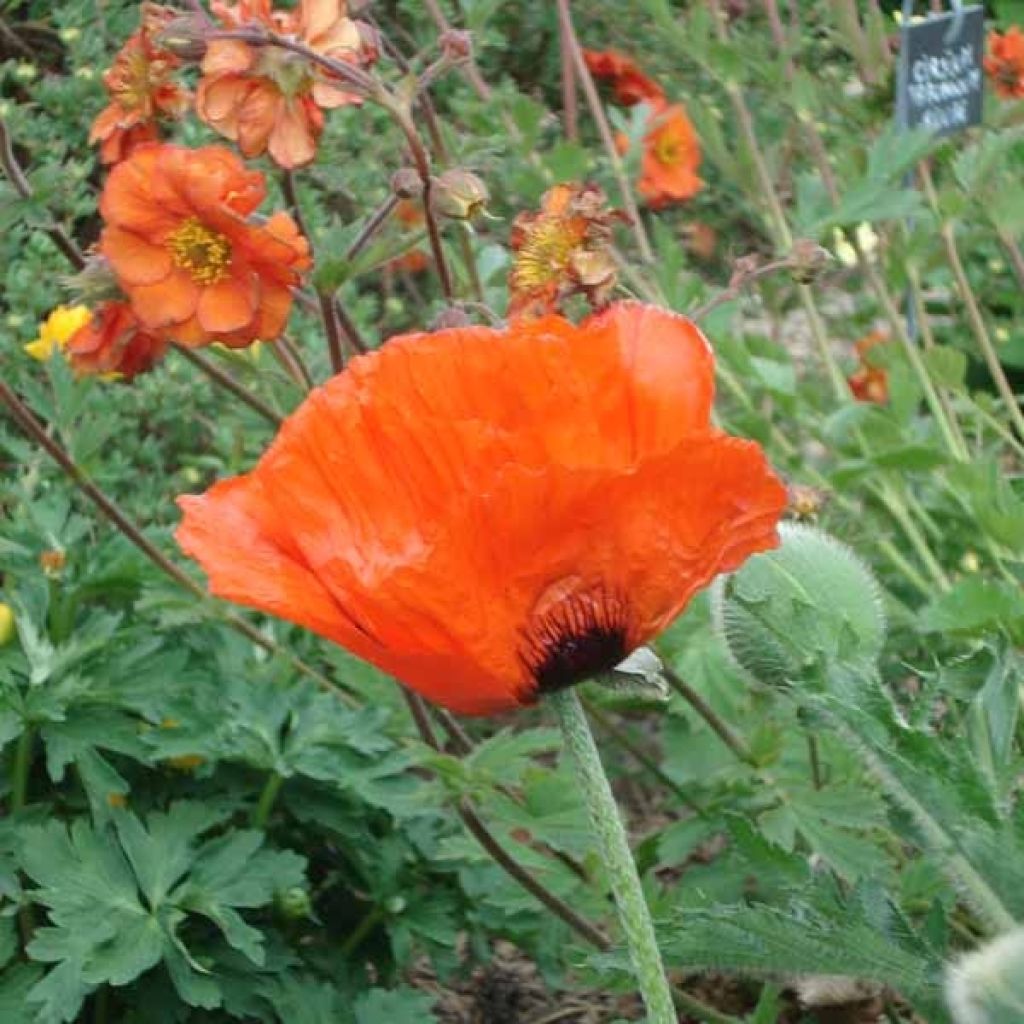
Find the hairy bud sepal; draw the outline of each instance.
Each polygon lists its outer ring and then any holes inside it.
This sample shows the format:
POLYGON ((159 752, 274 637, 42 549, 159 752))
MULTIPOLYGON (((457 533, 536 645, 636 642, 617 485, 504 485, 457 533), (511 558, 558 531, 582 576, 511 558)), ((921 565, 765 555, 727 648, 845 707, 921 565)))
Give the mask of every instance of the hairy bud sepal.
POLYGON ((712 591, 712 610, 716 630, 723 639, 733 660, 748 674, 766 685, 783 686, 798 682, 806 684, 823 678, 826 666, 872 667, 881 653, 886 626, 879 586, 868 568, 851 549, 815 527, 792 523, 780 524, 781 547, 749 559, 735 574, 717 581, 712 591))

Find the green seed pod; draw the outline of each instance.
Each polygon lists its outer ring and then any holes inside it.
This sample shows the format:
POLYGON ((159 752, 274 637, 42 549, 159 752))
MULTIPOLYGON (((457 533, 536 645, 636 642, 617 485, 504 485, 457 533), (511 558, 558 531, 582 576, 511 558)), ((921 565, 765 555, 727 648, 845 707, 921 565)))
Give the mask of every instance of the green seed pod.
POLYGON ((312 910, 312 905, 309 894, 306 889, 300 886, 293 886, 275 893, 275 906, 281 916, 288 920, 298 920, 310 918, 312 910))
POLYGON ((779 686, 811 678, 822 664, 872 665, 878 658, 885 638, 885 622, 879 586, 864 562, 848 547, 817 528, 801 524, 780 524, 781 547, 751 558, 735 573, 718 580, 712 590, 713 621, 733 660, 750 675, 765 684, 779 686))
POLYGON ((1024 929, 1018 929, 1003 935, 948 967, 946 975, 946 996, 954 1020, 959 1024, 1019 1024, 1024 1018, 1024 929))

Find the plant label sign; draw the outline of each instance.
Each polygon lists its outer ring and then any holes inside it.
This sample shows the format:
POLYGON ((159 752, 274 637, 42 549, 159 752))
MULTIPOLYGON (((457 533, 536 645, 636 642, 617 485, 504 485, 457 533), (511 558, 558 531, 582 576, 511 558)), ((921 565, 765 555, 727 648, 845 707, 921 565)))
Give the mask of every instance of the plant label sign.
POLYGON ((897 116, 900 126, 907 129, 926 128, 938 136, 951 134, 980 122, 982 116, 984 32, 984 9, 980 4, 911 24, 905 22, 902 29, 897 102, 897 116))

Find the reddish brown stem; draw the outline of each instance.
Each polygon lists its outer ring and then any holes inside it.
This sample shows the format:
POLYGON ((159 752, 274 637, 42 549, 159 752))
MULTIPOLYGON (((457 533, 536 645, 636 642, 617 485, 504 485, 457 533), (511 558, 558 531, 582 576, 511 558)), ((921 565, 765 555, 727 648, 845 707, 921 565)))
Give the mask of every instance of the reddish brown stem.
MULTIPOLYGON (((208 600, 209 594, 149 541, 135 523, 91 481, 63 447, 51 437, 28 408, 7 384, 0 380, 0 400, 8 409, 14 421, 22 431, 48 453, 82 492, 114 525, 120 532, 163 572, 201 601, 208 600)), ((340 686, 295 656, 284 650, 249 623, 227 610, 222 616, 225 622, 252 642, 272 654, 281 654, 299 671, 311 678, 319 686, 333 693, 350 705, 359 703, 340 686)))
MULTIPOLYGON (((35 193, 14 154, 12 140, 4 119, 0 116, 0 166, 20 197, 24 199, 31 199, 35 193)), ((80 270, 87 264, 84 255, 62 226, 53 224, 44 229, 57 247, 76 269, 80 270)))
MULTIPOLYGON (((498 865, 541 903, 571 927, 583 938, 598 949, 605 951, 612 949, 610 940, 598 927, 581 915, 562 899, 542 884, 518 861, 510 855, 484 823, 468 798, 461 798, 456 809, 465 826, 498 865)), ((439 744, 431 726, 424 702, 419 696, 406 690, 402 690, 422 741, 435 750, 439 750, 439 744)))
POLYGON ((198 352, 176 343, 174 347, 184 358, 199 369, 219 386, 225 389, 276 427, 280 427, 284 418, 260 398, 198 352))

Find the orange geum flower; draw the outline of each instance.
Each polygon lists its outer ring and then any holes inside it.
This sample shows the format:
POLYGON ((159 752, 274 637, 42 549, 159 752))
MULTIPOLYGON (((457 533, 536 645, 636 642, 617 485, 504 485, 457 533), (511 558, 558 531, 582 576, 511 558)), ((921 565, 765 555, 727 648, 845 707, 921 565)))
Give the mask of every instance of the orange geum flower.
MULTIPOLYGON (((323 110, 359 102, 359 97, 300 54, 276 46, 253 46, 238 39, 210 39, 202 65, 203 77, 197 90, 196 107, 199 117, 220 134, 236 142, 245 157, 254 157, 266 152, 281 167, 291 169, 312 162, 324 123, 323 110)), ((241 29, 254 23, 299 41, 321 56, 365 67, 378 56, 369 29, 347 16, 346 0, 301 0, 293 11, 273 11, 269 0, 244 0, 232 5, 214 1, 213 9, 227 29, 241 29)))
POLYGON ((651 114, 650 127, 643 140, 643 151, 638 189, 650 207, 657 209, 674 202, 690 199, 704 186, 698 174, 701 156, 698 138, 682 104, 674 104, 654 109, 651 114))
POLYGON ((1004 99, 1017 99, 1024 98, 1024 35, 1018 26, 1012 26, 1002 35, 994 31, 989 34, 988 42, 989 54, 984 60, 984 69, 992 80, 997 95, 1004 99))
POLYGON ((662 88, 643 73, 632 59, 614 50, 603 51, 583 50, 584 58, 587 68, 595 78, 606 80, 611 83, 616 101, 625 106, 632 106, 642 102, 658 105, 664 102, 665 98, 662 88))
POLYGON ((886 403, 889 397, 888 374, 885 368, 871 363, 869 354, 875 347, 888 342, 888 335, 883 331, 873 331, 856 342, 854 347, 860 362, 859 368, 846 379, 853 397, 860 402, 886 403))
POLYGON ((99 245, 142 327, 192 347, 217 342, 236 347, 279 336, 291 309, 293 287, 310 264, 309 245, 287 213, 277 212, 258 225, 248 219, 266 195, 261 173, 247 169, 237 155, 221 145, 194 149, 165 144, 146 146, 112 169, 99 202, 105 224, 99 245))
POLYGON ((537 316, 556 311, 567 298, 575 294, 584 294, 595 308, 607 302, 616 280, 616 268, 610 249, 612 223, 625 218, 623 214, 608 209, 605 193, 596 184, 557 184, 542 196, 540 211, 520 213, 514 221, 510 239, 513 255, 509 281, 510 298, 509 317, 537 316))
POLYGON ((480 326, 399 337, 349 365, 312 394, 289 419, 253 471, 178 500, 185 514, 176 540, 206 570, 213 593, 298 623, 342 645, 429 699, 460 713, 479 715, 510 710, 611 669, 668 625, 699 589, 752 554, 775 546, 787 494, 756 443, 727 435, 710 424, 715 369, 710 346, 692 321, 657 308, 627 301, 575 324, 555 315, 513 323, 504 331, 480 326))
POLYGON ((108 301, 95 311, 89 321, 77 330, 66 345, 66 353, 74 371, 81 375, 100 375, 130 381, 137 375, 151 370, 164 356, 169 346, 167 337, 150 333, 143 329, 129 304, 122 301, 108 301))
POLYGON ((104 75, 104 82, 112 102, 94 119, 88 141, 101 144, 100 159, 105 165, 120 162, 140 145, 160 138, 159 123, 161 118, 175 119, 181 117, 190 102, 190 92, 172 79, 182 61, 155 42, 156 34, 177 15, 174 10, 146 2, 143 6, 142 25, 126 42, 104 75))

